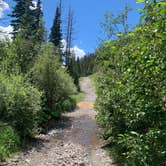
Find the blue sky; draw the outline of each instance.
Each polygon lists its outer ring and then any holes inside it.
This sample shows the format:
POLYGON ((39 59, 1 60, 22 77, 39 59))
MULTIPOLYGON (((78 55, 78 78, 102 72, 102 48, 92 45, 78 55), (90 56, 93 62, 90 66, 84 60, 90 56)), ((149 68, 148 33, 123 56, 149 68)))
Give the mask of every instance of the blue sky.
MULTIPOLYGON (((63 6, 63 17, 62 15, 63 27, 65 26, 68 8, 70 5, 72 9, 73 9, 75 18, 74 32, 74 36, 73 46, 77 46, 81 49, 82 49, 87 53, 95 52, 94 51, 98 44, 98 38, 102 38, 102 30, 100 26, 100 22, 104 19, 104 14, 107 12, 117 13, 123 10, 125 4, 129 4, 129 6, 134 9, 133 10, 129 15, 129 20, 128 18, 129 23, 133 26, 137 24, 139 20, 139 11, 137 10, 140 6, 142 4, 138 4, 133 0, 62 0, 63 6)), ((45 21, 45 27, 46 27, 48 31, 52 25, 52 23, 55 13, 56 6, 58 5, 59 0, 42 0, 43 4, 44 17, 45 21)), ((10 7, 14 5, 12 0, 3 0, 8 3, 10 7)), ((11 12, 11 8, 10 10, 5 12, 11 12)), ((5 23, 8 24, 8 22, 5 23)))

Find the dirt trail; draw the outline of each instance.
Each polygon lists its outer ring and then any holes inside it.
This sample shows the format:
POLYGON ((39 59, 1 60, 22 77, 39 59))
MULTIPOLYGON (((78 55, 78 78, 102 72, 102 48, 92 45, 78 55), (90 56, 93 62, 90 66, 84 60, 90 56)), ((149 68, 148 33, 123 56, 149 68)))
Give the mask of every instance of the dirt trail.
POLYGON ((61 120, 57 124, 53 124, 52 129, 47 134, 38 136, 38 140, 34 147, 32 145, 31 149, 23 153, 13 161, 5 165, 12 166, 112 166, 114 165, 110 157, 107 156, 105 151, 102 148, 103 142, 99 136, 99 129, 96 123, 95 117, 96 113, 94 111, 94 105, 96 97, 95 92, 91 84, 91 80, 86 76, 81 82, 81 88, 85 95, 84 100, 77 104, 77 109, 73 112, 64 114, 61 120))

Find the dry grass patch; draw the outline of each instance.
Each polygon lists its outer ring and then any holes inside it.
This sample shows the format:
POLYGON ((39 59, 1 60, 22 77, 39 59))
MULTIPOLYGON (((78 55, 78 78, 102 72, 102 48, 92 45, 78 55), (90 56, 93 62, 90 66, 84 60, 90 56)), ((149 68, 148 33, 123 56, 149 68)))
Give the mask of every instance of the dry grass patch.
POLYGON ((92 107, 93 108, 95 104, 95 102, 84 102, 86 101, 77 103, 77 107, 82 108, 88 107, 92 107))

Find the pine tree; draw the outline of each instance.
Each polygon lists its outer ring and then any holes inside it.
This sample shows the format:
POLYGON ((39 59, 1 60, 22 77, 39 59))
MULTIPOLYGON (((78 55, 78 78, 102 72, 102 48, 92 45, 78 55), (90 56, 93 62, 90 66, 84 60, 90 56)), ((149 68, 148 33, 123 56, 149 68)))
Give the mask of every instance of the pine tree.
POLYGON ((31 35, 32 35, 33 30, 34 26, 34 15, 31 13, 33 13, 31 9, 30 10, 30 6, 32 6, 32 0, 14 0, 16 3, 15 7, 14 7, 11 15, 9 16, 13 17, 12 21, 11 22, 11 26, 12 24, 14 31, 13 29, 13 34, 15 38, 17 36, 15 35, 19 32, 24 32, 24 37, 27 38, 31 35))
POLYGON ((35 19, 34 21, 35 31, 34 35, 35 33, 35 40, 40 43, 44 41, 45 33, 45 31, 43 23, 43 13, 41 5, 41 0, 38 0, 36 9, 34 11, 35 19))
POLYGON ((81 76, 83 77, 87 76, 91 74, 95 73, 96 70, 95 61, 96 56, 93 54, 89 54, 84 57, 78 60, 77 61, 78 71, 80 78, 81 76))
POLYGON ((14 18, 13 19, 12 21, 11 19, 11 24, 13 28, 13 35, 15 36, 17 32, 18 32, 21 27, 22 17, 25 13, 25 1, 21 0, 14 0, 16 4, 14 8, 13 9, 12 14, 8 15, 14 18))
POLYGON ((68 67, 68 71, 71 76, 73 79, 74 83, 76 86, 78 91, 80 91, 79 80, 79 75, 77 62, 74 54, 72 54, 72 57, 71 55, 68 67))
POLYGON ((30 39, 31 40, 34 36, 35 31, 36 33, 35 24, 35 10, 30 9, 30 6, 33 6, 32 1, 33 0, 26 0, 25 7, 26 11, 25 9, 25 13, 22 18, 23 18, 22 21, 22 29, 21 29, 23 33, 23 37, 26 39, 30 39))
POLYGON ((81 59, 77 58, 77 63, 76 61, 77 69, 77 71, 80 78, 81 74, 80 76, 81 71, 81 67, 80 60, 81 59))
POLYGON ((51 32, 49 37, 49 41, 53 43, 56 47, 61 48, 62 33, 61 30, 61 8, 59 5, 56 9, 56 12, 55 17, 53 23, 53 27, 52 25, 51 32))
POLYGON ((18 33, 25 39, 35 40, 39 42, 45 41, 44 40, 44 34, 45 32, 43 24, 43 14, 41 6, 41 0, 38 0, 37 5, 37 6, 32 9, 31 6, 33 6, 32 0, 14 0, 16 3, 15 7, 14 7, 11 15, 10 16, 12 17, 11 24, 12 25, 14 30, 13 33, 14 37, 13 35, 14 39, 18 33))
POLYGON ((18 64, 22 73, 25 73, 32 67, 39 50, 41 43, 44 39, 43 17, 43 14, 41 8, 41 2, 42 1, 38 0, 37 6, 34 6, 34 8, 31 8, 33 5, 32 0, 15 0, 16 4, 11 15, 12 19, 12 26, 14 27, 14 31, 13 35, 14 40, 13 41, 16 47, 17 56, 18 64))

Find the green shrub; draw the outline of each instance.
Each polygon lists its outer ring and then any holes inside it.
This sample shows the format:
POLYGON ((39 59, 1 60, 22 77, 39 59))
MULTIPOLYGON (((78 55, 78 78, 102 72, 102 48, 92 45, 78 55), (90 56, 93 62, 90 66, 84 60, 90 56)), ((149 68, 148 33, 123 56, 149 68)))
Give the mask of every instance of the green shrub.
POLYGON ((13 43, 12 42, 4 41, 0 41, 0 71, 5 71, 7 73, 12 73, 18 71, 18 63, 16 61, 17 57, 16 52, 15 48, 16 49, 13 43))
POLYGON ((2 123, 0 123, 0 161, 4 160, 8 157, 13 153, 17 151, 20 144, 19 136, 17 134, 13 129, 13 128, 2 123))
MULTIPOLYGON (((57 50, 50 44, 49 44, 41 46, 43 47, 39 56, 36 62, 29 75, 32 76, 32 81, 43 93, 42 107, 44 113, 41 113, 41 117, 39 120, 40 124, 42 124, 42 120, 44 120, 43 123, 47 121, 47 120, 51 118, 59 118, 62 112, 64 111, 63 104, 66 100, 70 100, 70 96, 75 93, 76 93, 76 89, 72 79, 66 71, 65 67, 58 61, 59 54, 57 50), (47 117, 48 119, 44 119, 44 117, 47 117)), ((67 110, 70 108, 64 108, 67 110)))
POLYGON ((13 127, 22 138, 24 138, 27 136, 31 136, 34 130, 37 126, 36 121, 38 113, 40 110, 40 101, 41 93, 23 78, 22 76, 16 75, 7 76, 1 73, 0 74, 0 106, 1 104, 0 111, 0 120, 8 124, 13 127))
POLYGON ((67 99, 62 103, 62 108, 64 112, 74 111, 73 110, 75 109, 76 103, 76 99, 72 97, 71 97, 67 99))
POLYGON ((27 73, 32 66, 33 66, 34 62, 36 59, 36 55, 38 55, 39 46, 31 41, 23 39, 20 35, 16 35, 18 36, 13 40, 12 41, 0 41, 0 70, 6 71, 8 73, 14 73, 18 71, 22 73, 27 73))
POLYGON ((128 36, 119 38, 113 41, 107 41, 103 43, 98 50, 97 60, 99 68, 99 75, 97 83, 97 92, 98 96, 96 109, 98 113, 97 118, 98 122, 105 128, 104 138, 107 139, 114 151, 114 155, 118 161, 120 160, 119 165, 138 166, 150 166, 166 165, 166 144, 165 140, 166 132, 166 100, 165 96, 166 92, 166 77, 165 70, 166 62, 165 49, 166 51, 165 42, 166 44, 164 31, 165 27, 164 17, 165 17, 166 2, 153 3, 151 4, 149 3, 148 10, 146 14, 146 22, 138 27, 136 27, 134 31, 129 33, 128 36))

